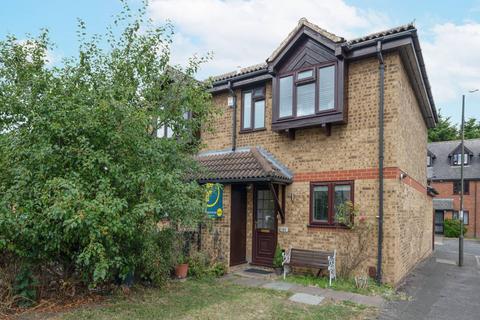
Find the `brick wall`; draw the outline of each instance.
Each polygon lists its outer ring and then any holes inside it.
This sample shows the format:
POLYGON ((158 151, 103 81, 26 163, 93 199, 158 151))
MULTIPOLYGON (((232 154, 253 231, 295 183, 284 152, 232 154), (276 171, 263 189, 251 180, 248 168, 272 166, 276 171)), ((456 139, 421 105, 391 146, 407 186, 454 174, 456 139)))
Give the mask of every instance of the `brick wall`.
MULTIPOLYGON (((252 133, 238 133, 237 146, 260 146, 268 150, 294 173, 294 182, 286 188, 286 224, 289 232, 278 234, 278 240, 283 249, 292 246, 314 249, 337 249, 341 265, 342 254, 351 249, 356 240, 355 231, 307 227, 309 219, 309 186, 311 181, 354 180, 355 205, 373 225, 377 225, 378 203, 378 101, 379 94, 378 61, 374 58, 349 63, 346 90, 346 99, 348 111, 348 123, 344 125, 334 125, 328 137, 320 128, 298 129, 294 141, 285 135, 271 131, 272 99, 271 82, 266 84, 266 130, 252 133)), ((426 128, 398 53, 385 54, 385 173, 384 276, 385 281, 395 284, 421 259, 431 252, 432 212, 432 202, 425 192, 426 180, 425 160, 426 154, 426 128), (400 173, 409 174, 405 179, 400 180, 400 173)), ((205 144, 204 150, 231 149, 231 129, 232 109, 227 107, 227 93, 220 93, 213 98, 215 102, 223 111, 214 121, 216 130, 212 133, 202 132, 202 139, 205 144)), ((249 191, 247 210, 247 259, 251 259, 252 245, 253 194, 249 191)), ((376 266, 377 234, 376 228, 371 234, 371 246, 367 252, 368 260, 357 271, 366 274, 366 266, 376 266)), ((215 221, 213 231, 217 227, 227 229, 229 209, 225 200, 225 221, 215 221)), ((238 105, 237 112, 237 130, 240 130, 241 91, 237 90, 238 105)))
MULTIPOLYGON (((469 211, 469 223, 467 226, 467 230, 466 237, 480 237, 480 215, 479 210, 480 202, 480 181, 468 181, 469 185, 469 193, 464 195, 464 210, 469 211)), ((453 194, 453 181, 447 181, 441 182, 435 181, 430 184, 440 193, 436 198, 446 198, 453 199, 454 203, 454 210, 459 211, 460 209, 460 195, 456 194, 453 194)), ((450 218, 451 214, 449 216, 445 215, 445 219, 450 218)))

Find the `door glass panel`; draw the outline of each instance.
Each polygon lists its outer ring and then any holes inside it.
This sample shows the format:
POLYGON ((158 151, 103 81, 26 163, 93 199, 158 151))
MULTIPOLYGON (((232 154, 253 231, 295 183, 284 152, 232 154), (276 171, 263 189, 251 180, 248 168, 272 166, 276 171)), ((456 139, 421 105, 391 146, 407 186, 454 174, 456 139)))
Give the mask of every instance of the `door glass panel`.
POLYGON ((270 190, 257 190, 257 203, 256 226, 257 229, 264 229, 275 230, 275 208, 273 195, 270 190))

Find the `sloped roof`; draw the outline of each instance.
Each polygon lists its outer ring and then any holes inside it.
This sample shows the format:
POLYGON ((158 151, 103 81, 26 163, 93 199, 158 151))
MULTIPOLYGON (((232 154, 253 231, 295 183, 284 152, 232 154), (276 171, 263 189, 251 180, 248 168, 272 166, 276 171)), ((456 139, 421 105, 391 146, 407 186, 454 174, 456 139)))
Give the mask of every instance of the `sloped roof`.
MULTIPOLYGON (((449 156, 453 150, 457 149, 461 141, 457 140, 452 141, 436 142, 428 143, 428 150, 436 156, 433 161, 432 166, 427 168, 427 175, 429 179, 436 180, 453 180, 460 179, 460 166, 451 166, 449 156)), ((464 175, 465 179, 480 179, 480 139, 471 139, 469 140, 465 140, 465 147, 472 152, 472 156, 468 165, 464 166, 464 175)))
POLYGON ((222 81, 234 78, 238 76, 247 74, 262 70, 267 70, 267 63, 273 61, 288 43, 302 27, 308 27, 321 35, 335 43, 342 44, 351 45, 380 38, 389 35, 405 31, 416 28, 413 23, 403 25, 371 34, 347 41, 342 37, 336 35, 310 22, 305 18, 301 18, 296 26, 264 62, 242 68, 236 71, 229 72, 212 77, 213 82, 222 81))
POLYGON ((242 148, 235 151, 212 151, 199 154, 196 159, 203 170, 195 175, 194 179, 200 182, 242 182, 265 181, 288 183, 292 182, 293 175, 288 169, 276 160, 274 156, 263 149, 258 147, 242 148))
MULTIPOLYGON (((457 147, 451 150, 451 153, 450 151, 449 156, 451 156, 460 152, 461 154, 461 143, 462 142, 458 143, 457 147)), ((470 155, 473 155, 473 153, 465 144, 464 148, 464 152, 470 155)))
POLYGON ((302 27, 307 27, 313 30, 331 41, 336 43, 340 43, 345 41, 345 39, 327 31, 324 29, 310 22, 305 18, 301 18, 296 26, 289 34, 272 53, 267 60, 267 62, 273 61, 296 34, 302 27))
POLYGON ((222 74, 212 77, 212 81, 220 81, 225 80, 236 77, 240 75, 251 73, 256 71, 265 70, 267 69, 267 63, 261 63, 242 68, 236 71, 234 71, 222 74))
POLYGON ((415 29, 415 27, 413 23, 408 23, 410 24, 406 24, 392 28, 370 34, 365 36, 360 37, 347 41, 347 45, 350 45, 381 38, 389 35, 398 33, 409 30, 415 29))

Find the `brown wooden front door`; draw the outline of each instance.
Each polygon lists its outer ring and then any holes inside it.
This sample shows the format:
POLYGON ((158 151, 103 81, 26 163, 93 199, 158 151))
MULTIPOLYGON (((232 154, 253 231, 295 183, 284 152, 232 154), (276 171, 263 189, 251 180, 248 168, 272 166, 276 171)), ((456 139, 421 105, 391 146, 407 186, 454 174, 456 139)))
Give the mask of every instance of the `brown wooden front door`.
POLYGON ((241 264, 246 262, 246 221, 247 223, 246 203, 247 199, 245 186, 241 185, 232 185, 231 206, 231 214, 230 237, 230 266, 241 264))
POLYGON ((268 186, 263 187, 256 187, 254 191, 254 212, 253 235, 253 252, 252 263, 255 264, 267 266, 272 266, 274 254, 277 243, 277 222, 274 197, 268 186))

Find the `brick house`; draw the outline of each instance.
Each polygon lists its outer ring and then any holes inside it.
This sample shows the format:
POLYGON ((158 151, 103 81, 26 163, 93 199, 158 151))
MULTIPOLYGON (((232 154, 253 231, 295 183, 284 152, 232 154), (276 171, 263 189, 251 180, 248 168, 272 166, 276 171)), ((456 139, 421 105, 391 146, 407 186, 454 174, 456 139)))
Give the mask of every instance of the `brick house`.
MULTIPOLYGON (((461 186, 460 175, 461 153, 461 141, 451 141, 428 143, 427 167, 429 184, 439 193, 433 201, 435 213, 435 232, 439 234, 443 234, 443 223, 445 219, 458 218, 458 213, 460 209, 460 200, 461 186)), ((480 139, 473 139, 469 140, 465 140, 464 175, 465 180, 464 189, 464 222, 467 228, 466 237, 478 237, 480 234, 480 216, 479 212, 480 200, 480 139)))
POLYGON ((348 41, 324 30, 302 18, 294 29, 265 62, 213 78, 212 96, 219 113, 214 120, 216 131, 200 133, 204 148, 197 158, 206 170, 198 178, 201 183, 211 182, 223 184, 222 207, 218 212, 221 217, 212 221, 212 226, 203 230, 201 248, 231 266, 248 262, 254 265, 271 266, 275 247, 326 250, 337 250, 339 269, 347 252, 356 250, 357 240, 355 231, 336 223, 336 209, 342 202, 351 201, 373 227, 366 252, 367 259, 358 269, 359 273, 376 273, 385 282, 396 284, 422 259, 432 252, 433 218, 432 199, 427 191, 427 175, 424 163, 427 147, 427 129, 436 125, 437 117, 415 27, 407 25, 348 41))

